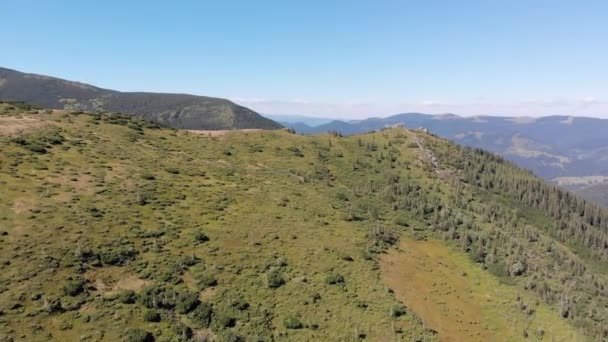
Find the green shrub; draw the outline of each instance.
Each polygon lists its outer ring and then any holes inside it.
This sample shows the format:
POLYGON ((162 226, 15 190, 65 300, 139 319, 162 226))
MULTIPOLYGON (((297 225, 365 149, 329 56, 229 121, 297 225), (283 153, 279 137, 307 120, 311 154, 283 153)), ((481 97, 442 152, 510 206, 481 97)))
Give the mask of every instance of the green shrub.
POLYGON ((296 147, 288 147, 287 150, 293 153, 294 156, 300 157, 304 157, 304 155, 300 149, 296 147))
POLYGON ((178 313, 182 314, 186 314, 190 312, 196 308, 199 304, 198 293, 194 292, 187 291, 179 294, 176 300, 175 308, 178 313))
POLYGON ((100 253, 100 258, 102 263, 108 265, 121 265, 128 261, 133 259, 137 253, 133 248, 129 247, 111 247, 113 248, 108 248, 104 250, 100 253))
POLYGON ((167 308, 172 308, 172 303, 168 302, 166 298, 171 298, 164 292, 166 292, 165 288, 161 286, 157 285, 153 285, 148 287, 143 290, 139 297, 140 301, 144 307, 151 309, 160 308, 162 307, 167 308))
POLYGON ((161 316, 159 312, 153 309, 146 309, 143 314, 143 317, 144 321, 149 322, 158 322, 161 320, 161 316))
POLYGON ((206 274, 202 274, 197 277, 197 284, 200 290, 203 290, 207 288, 212 287, 217 285, 217 281, 215 277, 212 275, 206 274))
POLYGON ((137 298, 137 296, 135 292, 131 290, 126 290, 128 291, 123 291, 119 296, 118 298, 121 303, 126 304, 132 304, 136 302, 137 298))
POLYGON ((154 342, 154 336, 149 332, 139 329, 129 329, 125 335, 125 341, 128 342, 154 342))
POLYGON ((201 302, 190 314, 190 317, 193 322, 199 326, 204 328, 208 328, 211 324, 213 315, 213 308, 211 304, 205 302, 201 302))
POLYGON ((195 232, 194 240, 199 243, 203 243, 209 241, 209 237, 203 232, 202 231, 199 231, 195 232))
POLYGON ((154 180, 155 178, 156 177, 152 174, 148 173, 145 173, 141 175, 141 178, 147 180, 154 180))
MULTIPOLYGON (((238 335, 233 332, 233 331, 229 330, 225 330, 221 332, 220 332, 218 336, 219 340, 225 342, 246 342, 247 340, 246 338, 238 335)), ((251 340, 255 341, 267 341, 269 340, 257 337, 251 340)))
POLYGON ((281 287, 285 282, 280 271, 278 270, 272 270, 268 272, 267 272, 266 276, 267 280, 267 286, 272 289, 275 289, 281 287))
POLYGON ((65 138, 62 136, 58 134, 51 134, 49 135, 44 137, 43 139, 48 143, 54 145, 61 145, 64 141, 65 143, 65 138))
POLYGON ((199 263, 200 262, 200 258, 197 257, 192 255, 193 256, 186 256, 182 258, 179 262, 180 264, 185 266, 188 267, 193 266, 199 263))
POLYGON ((399 317, 405 315, 407 311, 405 307, 403 305, 397 304, 395 305, 393 305, 390 310, 390 316, 393 317, 399 317))
POLYGON ((397 225, 405 227, 409 227, 409 220, 404 216, 398 216, 394 219, 394 223, 397 225))
POLYGON ((60 299, 56 298, 48 298, 44 300, 44 311, 52 315, 55 314, 60 313, 65 311, 63 307, 60 299))
POLYGON ((344 192, 342 191, 338 191, 340 192, 336 193, 336 198, 341 201, 349 201, 348 195, 344 192))
POLYGON ((326 279, 326 283, 332 285, 343 285, 345 284, 345 280, 343 276, 335 273, 331 273, 326 279))
POLYGON ((292 316, 288 316, 290 317, 285 318, 283 322, 285 328, 290 329, 301 329, 304 327, 303 326, 302 322, 298 319, 292 316))
POLYGON ((248 303, 242 298, 238 298, 231 301, 231 306, 240 311, 241 311, 245 310, 249 308, 249 303, 248 303))
POLYGON ((43 145, 36 143, 30 143, 24 146, 26 147, 26 148, 33 152, 37 153, 44 154, 48 151, 46 149, 43 145))
POLYGON ((178 339, 178 341, 190 341, 190 340, 193 336, 193 330, 188 326, 179 321, 173 321, 171 325, 171 328, 178 339))
POLYGON ((215 317, 214 321, 217 326, 221 328, 225 328, 234 327, 236 323, 236 319, 230 315, 226 314, 220 314, 215 317))
POLYGON ((65 294, 69 296, 76 296, 83 292, 84 292, 84 281, 81 279, 75 279, 77 280, 72 280, 67 283, 63 288, 64 295, 65 294))

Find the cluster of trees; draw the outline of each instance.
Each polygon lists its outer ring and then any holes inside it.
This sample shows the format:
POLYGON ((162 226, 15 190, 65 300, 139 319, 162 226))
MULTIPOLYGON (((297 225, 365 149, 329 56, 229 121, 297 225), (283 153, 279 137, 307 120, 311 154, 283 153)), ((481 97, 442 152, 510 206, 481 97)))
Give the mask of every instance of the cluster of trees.
POLYGON ((549 184, 534 176, 529 172, 519 168, 499 157, 478 149, 459 148, 459 158, 467 162, 461 169, 467 181, 485 190, 507 195, 516 201, 528 207, 536 209, 552 220, 553 237, 564 243, 579 243, 590 249, 603 261, 608 260, 608 209, 600 207, 556 186, 549 184))
MULTIPOLYGON (((388 203, 390 207, 367 208, 366 213, 359 210, 359 219, 383 220, 389 210, 406 212, 417 225, 429 227, 439 237, 451 241, 470 255, 471 259, 506 282, 537 294, 538 298, 553 306, 565 318, 584 329, 595 338, 608 338, 608 328, 604 323, 608 318, 604 308, 608 306, 608 282, 605 275, 608 270, 605 265, 608 255, 608 209, 599 207, 569 192, 545 182, 528 171, 520 168, 498 156, 478 149, 473 149, 437 141, 433 136, 420 134, 419 138, 424 140, 425 153, 432 157, 433 165, 421 165, 433 182, 426 182, 405 172, 409 164, 396 153, 391 153, 388 161, 383 157, 390 148, 361 138, 356 143, 365 157, 357 159, 353 172, 375 174, 381 169, 381 180, 371 175, 365 182, 358 178, 351 184, 350 211, 357 212, 352 208, 370 206, 370 197, 388 203), (369 163, 368 159, 375 159, 380 165, 369 163)), ((419 163, 431 164, 430 158, 420 158, 419 163)))
POLYGON ((608 329, 603 322, 607 319, 604 308, 608 305, 608 284, 605 278, 605 262, 608 258, 608 209, 599 207, 569 192, 545 182, 528 171, 520 168, 498 156, 484 151, 450 144, 433 150, 442 166, 455 170, 455 176, 460 183, 456 192, 433 218, 433 226, 440 230, 448 230, 444 237, 457 240, 475 261, 482 263, 497 275, 523 285, 525 289, 536 292, 544 301, 555 306, 563 317, 572 320, 598 338, 608 337, 608 329))

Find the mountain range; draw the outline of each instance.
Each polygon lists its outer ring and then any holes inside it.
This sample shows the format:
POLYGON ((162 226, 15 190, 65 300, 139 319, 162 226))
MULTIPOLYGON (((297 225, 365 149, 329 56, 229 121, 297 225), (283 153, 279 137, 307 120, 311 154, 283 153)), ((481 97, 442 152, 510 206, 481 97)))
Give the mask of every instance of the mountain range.
POLYGON ((82 83, 47 76, 25 73, 0 67, 0 100, 9 101, 22 101, 47 108, 86 111, 101 111, 118 112, 137 116, 158 123, 181 129, 204 130, 257 129, 278 129, 282 126, 260 115, 248 108, 236 104, 228 100, 219 98, 181 94, 138 92, 122 92, 105 89, 82 83))
POLYGON ((463 145, 480 148, 497 153, 520 165, 533 171, 541 177, 571 189, 586 197, 608 206, 607 179, 600 176, 608 176, 608 120, 595 118, 566 116, 526 117, 501 117, 487 116, 465 117, 452 114, 434 115, 415 113, 406 113, 383 118, 374 118, 352 121, 334 121, 313 127, 300 122, 284 122, 283 124, 303 134, 310 134, 333 131, 348 135, 356 134, 401 125, 411 128, 423 128, 433 133, 463 145))

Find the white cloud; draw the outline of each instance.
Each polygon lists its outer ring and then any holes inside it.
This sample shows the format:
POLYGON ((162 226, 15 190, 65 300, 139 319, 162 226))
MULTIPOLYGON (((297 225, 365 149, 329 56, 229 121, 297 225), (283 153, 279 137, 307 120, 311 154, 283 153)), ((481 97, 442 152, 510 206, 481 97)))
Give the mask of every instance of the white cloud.
POLYGON ((595 97, 591 96, 587 96, 581 99, 580 100, 580 101, 585 108, 593 106, 599 103, 599 102, 595 97))
POLYGON ((423 102, 422 100, 420 104, 424 106, 435 106, 441 104, 435 101, 429 100, 424 100, 423 102))
POLYGON ((587 96, 582 99, 582 102, 587 103, 597 103, 597 99, 595 97, 591 96, 587 96))

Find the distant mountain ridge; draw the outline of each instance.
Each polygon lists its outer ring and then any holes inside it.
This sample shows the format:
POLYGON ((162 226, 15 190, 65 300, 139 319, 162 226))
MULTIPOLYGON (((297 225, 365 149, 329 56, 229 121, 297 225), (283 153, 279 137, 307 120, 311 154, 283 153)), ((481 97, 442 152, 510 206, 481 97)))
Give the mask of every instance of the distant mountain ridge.
POLYGON ((0 67, 0 100, 9 101, 23 101, 48 108, 90 111, 104 111, 119 112, 145 118, 149 120, 181 129, 202 129, 206 130, 259 128, 260 129, 280 129, 281 125, 247 108, 225 99, 184 94, 155 93, 145 92, 122 92, 101 88, 86 84, 42 75, 24 73, 14 70, 0 67))
MULTIPOLYGON (((560 177, 608 176, 608 120, 595 118, 566 116, 549 116, 536 118, 528 117, 498 117, 488 116, 462 117, 454 114, 436 115, 417 113, 405 113, 383 118, 374 118, 352 121, 334 121, 314 127, 301 124, 292 127, 299 133, 308 134, 331 131, 337 131, 345 135, 351 135, 398 125, 414 128, 423 127, 433 133, 461 144, 485 149, 500 154, 524 167, 532 170, 545 179, 556 181, 560 177)), ((571 186, 565 186, 603 204, 608 205, 606 190, 608 182, 571 186)))
POLYGON ((263 116, 280 123, 285 124, 297 124, 301 123, 310 126, 317 126, 325 124, 333 121, 337 119, 332 118, 316 117, 301 115, 291 115, 269 114, 262 114, 263 116))

